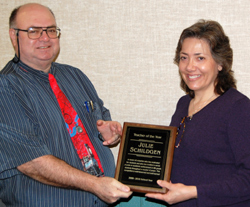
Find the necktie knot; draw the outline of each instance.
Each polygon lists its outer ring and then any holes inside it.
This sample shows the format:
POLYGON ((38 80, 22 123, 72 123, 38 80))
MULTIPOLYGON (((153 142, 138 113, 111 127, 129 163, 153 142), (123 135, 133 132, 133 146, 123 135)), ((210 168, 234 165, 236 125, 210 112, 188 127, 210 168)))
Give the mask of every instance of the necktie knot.
POLYGON ((49 78, 50 85, 54 93, 56 92, 53 90, 58 90, 59 85, 58 87, 57 82, 54 76, 55 75, 53 75, 49 73, 48 76, 48 80, 49 78))

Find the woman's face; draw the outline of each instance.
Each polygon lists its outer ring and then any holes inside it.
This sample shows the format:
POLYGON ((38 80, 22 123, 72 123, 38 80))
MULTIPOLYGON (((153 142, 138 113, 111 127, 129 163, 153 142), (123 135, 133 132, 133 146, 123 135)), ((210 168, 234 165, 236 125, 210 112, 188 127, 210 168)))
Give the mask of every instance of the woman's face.
POLYGON ((184 81, 190 89, 197 93, 210 93, 214 90, 215 86, 215 82, 218 72, 223 69, 219 64, 215 62, 210 51, 210 47, 208 43, 204 39, 192 38, 186 38, 183 42, 181 51, 180 52, 179 71, 184 81))

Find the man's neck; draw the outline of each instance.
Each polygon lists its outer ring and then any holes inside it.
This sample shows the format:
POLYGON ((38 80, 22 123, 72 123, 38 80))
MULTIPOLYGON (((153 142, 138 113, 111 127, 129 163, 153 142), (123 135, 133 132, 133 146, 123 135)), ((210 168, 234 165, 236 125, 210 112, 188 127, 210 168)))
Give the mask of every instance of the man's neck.
POLYGON ((28 66, 34 69, 39 71, 43 71, 45 73, 49 73, 51 66, 51 62, 47 62, 47 61, 41 64, 42 63, 38 64, 33 64, 29 62, 27 63, 23 61, 22 60, 21 58, 21 60, 22 62, 28 66))

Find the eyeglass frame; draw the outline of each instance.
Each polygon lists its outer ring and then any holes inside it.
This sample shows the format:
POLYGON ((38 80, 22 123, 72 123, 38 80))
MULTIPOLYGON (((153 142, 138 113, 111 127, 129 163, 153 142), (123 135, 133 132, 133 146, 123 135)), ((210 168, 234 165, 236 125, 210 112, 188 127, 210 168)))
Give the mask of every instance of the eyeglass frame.
POLYGON ((43 29, 44 27, 30 27, 26 30, 16 28, 12 28, 15 30, 19 32, 20 31, 27 32, 28 38, 33 40, 38 39, 42 36, 43 32, 45 31, 47 35, 50 39, 55 39, 60 37, 61 33, 61 29, 59 27, 55 26, 49 26, 51 27, 46 27, 46 28, 47 29, 43 29), (30 29, 31 29, 33 28, 38 29, 42 29, 42 31, 41 32, 39 37, 37 38, 30 38, 29 33, 30 29), (49 29, 51 28, 55 28, 57 32, 57 37, 53 38, 50 37, 48 33, 48 29, 49 29))
POLYGON ((181 128, 182 128, 182 132, 181 137, 178 143, 177 144, 176 146, 175 144, 175 148, 179 148, 184 135, 185 129, 186 129, 186 125, 185 121, 188 116, 184 116, 186 117, 183 117, 180 123, 178 128, 177 129, 176 138, 177 136, 180 132, 181 128), (182 126, 182 124, 183 125, 183 129, 182 126))

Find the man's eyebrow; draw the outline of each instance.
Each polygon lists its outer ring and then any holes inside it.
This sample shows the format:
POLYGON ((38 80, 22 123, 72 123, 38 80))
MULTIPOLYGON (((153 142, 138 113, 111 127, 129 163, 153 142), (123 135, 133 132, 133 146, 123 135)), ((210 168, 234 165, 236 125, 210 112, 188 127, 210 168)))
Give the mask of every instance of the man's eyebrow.
POLYGON ((36 28, 44 28, 57 27, 56 25, 51 25, 44 27, 32 25, 32 26, 27 27, 29 28, 33 28, 31 27, 36 28))

